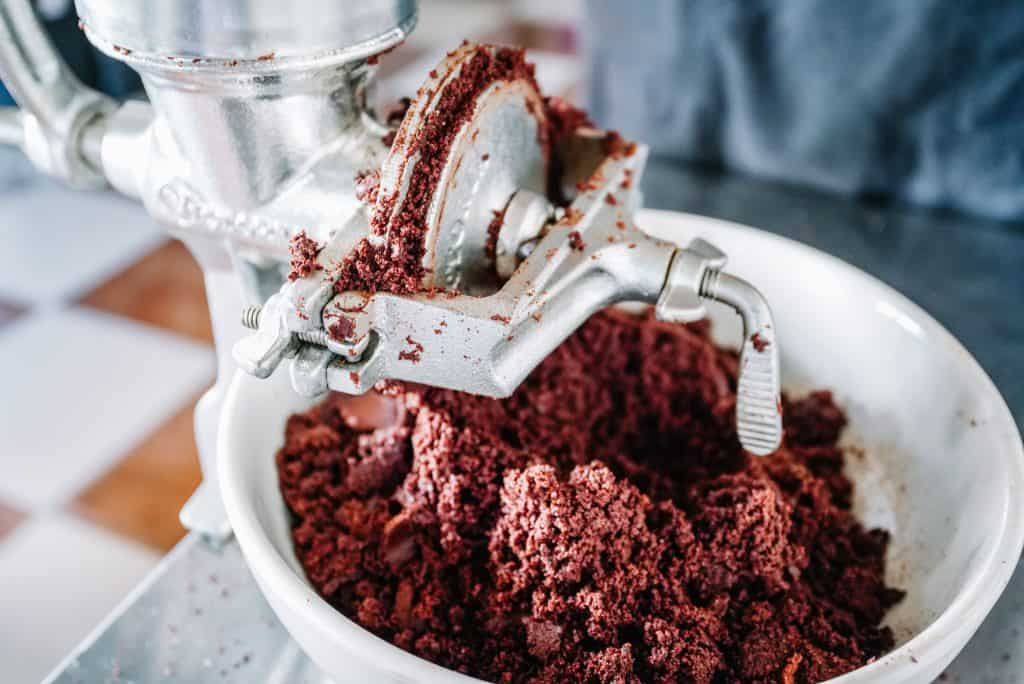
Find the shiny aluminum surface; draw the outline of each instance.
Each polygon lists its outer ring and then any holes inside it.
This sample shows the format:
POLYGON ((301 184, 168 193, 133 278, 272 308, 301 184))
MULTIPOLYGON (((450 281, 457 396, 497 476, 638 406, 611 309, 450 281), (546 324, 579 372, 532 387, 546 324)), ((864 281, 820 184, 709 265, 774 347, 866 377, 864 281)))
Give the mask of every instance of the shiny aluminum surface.
POLYGON ((407 36, 416 22, 416 3, 412 0, 341 0, 330 2, 319 0, 172 0, 76 0, 75 5, 80 18, 99 47, 111 50, 115 57, 196 57, 212 61, 255 60, 273 54, 277 59, 331 55, 338 61, 363 58, 394 46, 407 36))

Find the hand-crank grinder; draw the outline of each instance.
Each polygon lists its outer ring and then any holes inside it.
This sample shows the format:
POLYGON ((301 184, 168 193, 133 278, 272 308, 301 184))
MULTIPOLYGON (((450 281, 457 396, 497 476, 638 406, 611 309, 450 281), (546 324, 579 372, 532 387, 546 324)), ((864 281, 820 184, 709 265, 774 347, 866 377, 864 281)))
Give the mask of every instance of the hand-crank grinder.
POLYGON ((307 395, 332 390, 363 394, 385 377, 504 397, 556 346, 593 313, 616 302, 649 302, 665 320, 690 321, 703 317, 705 299, 734 307, 743 323, 737 414, 738 439, 753 454, 770 453, 781 440, 778 355, 770 311, 754 287, 722 271, 726 255, 699 238, 684 249, 650 238, 633 221, 646 149, 591 127, 577 114, 543 99, 519 50, 462 44, 432 70, 395 131, 367 108, 378 56, 403 42, 417 18, 413 0, 367 0, 357 3, 255 0, 75 0, 82 28, 97 48, 135 68, 142 78, 149 100, 117 103, 82 86, 60 61, 25 0, 0 0, 0 74, 22 109, 0 110, 0 141, 20 145, 40 169, 76 187, 110 186, 137 199, 191 249, 204 271, 219 360, 218 380, 196 408, 197 439, 207 480, 211 480, 220 404, 236 363, 262 378, 289 359, 294 389, 307 395))

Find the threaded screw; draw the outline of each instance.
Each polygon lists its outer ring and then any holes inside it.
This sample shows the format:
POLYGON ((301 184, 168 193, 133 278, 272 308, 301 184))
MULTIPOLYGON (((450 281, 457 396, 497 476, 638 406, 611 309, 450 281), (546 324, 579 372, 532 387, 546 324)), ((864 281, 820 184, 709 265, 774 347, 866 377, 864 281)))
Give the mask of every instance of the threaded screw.
POLYGON ((718 282, 721 271, 715 268, 706 268, 702 276, 698 290, 698 295, 707 299, 717 300, 717 296, 718 282))
MULTIPOLYGON (((259 329, 262 312, 262 307, 257 305, 248 307, 242 310, 241 322, 244 327, 255 330, 259 329)), ((302 341, 320 346, 327 347, 328 333, 322 330, 296 332, 295 335, 302 341)))
POLYGON ((302 341, 324 347, 326 347, 328 338, 326 331, 322 330, 310 331, 304 331, 295 333, 298 338, 302 341))
POLYGON ((262 310, 261 306, 257 305, 244 308, 241 315, 241 324, 246 328, 255 330, 259 328, 262 310))

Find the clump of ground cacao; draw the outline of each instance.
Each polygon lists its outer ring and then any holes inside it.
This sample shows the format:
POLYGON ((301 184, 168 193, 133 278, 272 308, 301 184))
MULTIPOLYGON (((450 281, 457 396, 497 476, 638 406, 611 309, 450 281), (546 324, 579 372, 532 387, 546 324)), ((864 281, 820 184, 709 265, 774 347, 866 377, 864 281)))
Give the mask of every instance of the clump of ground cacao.
POLYGON ((277 456, 281 488, 294 517, 294 548, 311 582, 330 603, 368 629, 406 650, 458 671, 501 682, 587 681, 816 682, 852 670, 893 647, 892 633, 878 623, 902 594, 883 583, 886 531, 864 529, 850 512, 850 483, 842 474, 843 454, 835 444, 846 420, 827 391, 785 403, 785 444, 769 457, 755 458, 739 448, 733 423, 736 398, 737 356, 712 345, 707 323, 679 326, 617 312, 596 315, 546 359, 509 399, 495 400, 447 390, 396 383, 383 384, 377 395, 356 399, 337 395, 288 421, 285 444, 277 456))
POLYGON ((320 245, 307 235, 305 231, 302 231, 292 237, 289 244, 290 260, 290 270, 288 276, 288 281, 294 281, 308 276, 323 267, 317 262, 317 256, 320 250, 320 245))
POLYGON ((636 150, 637 146, 635 142, 626 140, 617 131, 611 130, 606 133, 603 142, 604 151, 609 157, 616 158, 626 157, 632 155, 636 150))
POLYGON ((380 183, 380 169, 376 169, 368 171, 361 172, 355 177, 354 192, 356 199, 369 205, 375 204, 378 194, 380 183))
POLYGON ((501 210, 493 211, 493 218, 489 223, 487 229, 487 236, 484 247, 484 252, 486 256, 492 259, 496 257, 496 251, 499 235, 504 223, 505 215, 508 206, 501 210))
POLYGON ((552 96, 545 99, 545 108, 551 137, 556 141, 566 138, 576 133, 577 129, 594 127, 586 112, 560 97, 552 96))

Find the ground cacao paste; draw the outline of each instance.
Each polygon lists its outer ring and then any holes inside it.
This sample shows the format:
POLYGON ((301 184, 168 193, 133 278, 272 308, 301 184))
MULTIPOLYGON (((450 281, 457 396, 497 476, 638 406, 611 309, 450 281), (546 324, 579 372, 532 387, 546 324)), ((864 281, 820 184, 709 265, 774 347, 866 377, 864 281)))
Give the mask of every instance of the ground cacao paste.
POLYGON ((886 531, 864 529, 851 513, 851 483, 842 475, 843 454, 835 443, 846 420, 827 391, 784 402, 785 442, 775 454, 758 459, 740 450, 734 428, 737 357, 712 345, 707 323, 679 326, 618 312, 597 314, 542 363, 510 398, 501 401, 401 383, 381 384, 379 394, 356 398, 337 395, 288 420, 285 445, 277 455, 281 489, 294 517, 294 549, 314 587, 345 615, 399 647, 461 672, 501 682, 816 682, 863 665, 892 647, 893 635, 879 621, 902 594, 883 582, 886 531))

